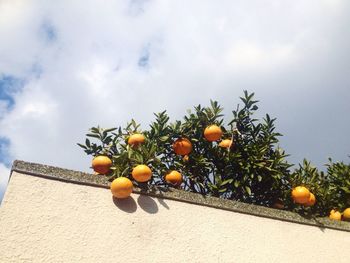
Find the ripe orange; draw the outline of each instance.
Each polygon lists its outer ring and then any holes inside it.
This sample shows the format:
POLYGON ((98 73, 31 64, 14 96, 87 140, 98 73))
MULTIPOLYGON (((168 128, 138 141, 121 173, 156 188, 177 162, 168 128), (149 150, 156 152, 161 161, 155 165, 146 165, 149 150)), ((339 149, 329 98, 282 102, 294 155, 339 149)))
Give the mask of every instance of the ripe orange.
POLYGON ((188 162, 189 160, 189 156, 187 155, 186 154, 183 158, 184 163, 185 162, 188 162))
POLYGON ((284 209, 284 205, 282 201, 278 200, 273 204, 273 208, 280 209, 284 209))
POLYGON ((114 180, 113 181, 110 186, 111 191, 114 197, 119 198, 125 198, 129 197, 132 192, 133 188, 133 183, 128 178, 124 177, 119 177, 114 180))
POLYGON ((204 131, 204 136, 206 139, 206 140, 210 141, 210 142, 219 140, 221 137, 223 133, 220 127, 216 125, 209 125, 204 131))
POLYGON ((132 173, 132 177, 138 182, 146 182, 151 179, 152 175, 152 171, 151 170, 148 166, 144 165, 137 165, 137 166, 133 168, 132 173))
POLYGON ((171 171, 165 175, 165 178, 166 182, 175 186, 179 186, 182 182, 182 177, 181 173, 178 173, 180 172, 173 170, 175 171, 171 171))
POLYGON ((308 202, 305 203, 304 206, 312 206, 316 203, 316 199, 313 193, 310 193, 310 196, 308 202))
POLYGON ((346 221, 350 221, 350 208, 346 208, 343 212, 343 219, 346 221))
POLYGON ((179 155, 188 155, 192 150, 192 143, 186 138, 178 138, 173 144, 173 148, 175 153, 179 155))
POLYGON ((92 161, 92 167, 96 173, 101 174, 106 174, 109 172, 112 165, 112 162, 110 158, 106 156, 101 156, 103 155, 95 157, 92 161))
POLYGON ((302 204, 304 204, 308 202, 310 198, 310 192, 306 187, 302 186, 296 186, 292 191, 292 197, 295 203, 302 204))
POLYGON ((142 134, 136 133, 132 135, 128 138, 128 144, 133 147, 137 147, 143 143, 144 143, 145 139, 144 135, 142 134))
POLYGON ((333 220, 336 220, 340 221, 341 219, 341 214, 340 212, 333 209, 333 210, 330 211, 330 213, 329 218, 333 220))
POLYGON ((219 143, 219 145, 220 147, 225 148, 230 148, 232 143, 232 140, 230 139, 225 139, 223 140, 219 143))

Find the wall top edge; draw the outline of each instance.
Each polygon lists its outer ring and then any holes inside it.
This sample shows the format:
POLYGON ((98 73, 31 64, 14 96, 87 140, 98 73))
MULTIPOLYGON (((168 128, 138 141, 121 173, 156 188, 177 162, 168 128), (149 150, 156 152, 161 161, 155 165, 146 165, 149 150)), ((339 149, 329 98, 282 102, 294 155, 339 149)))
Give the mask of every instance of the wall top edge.
MULTIPOLYGON (((301 224, 313 226, 323 229, 332 229, 350 232, 350 223, 346 222, 331 220, 327 218, 307 218, 290 211, 276 209, 250 204, 244 203, 237 201, 205 196, 198 194, 172 188, 166 191, 161 191, 155 187, 151 187, 147 191, 139 189, 134 189, 134 193, 142 194, 164 199, 168 199, 216 208, 261 217, 301 224)), ((15 160, 11 170, 11 175, 13 171, 23 174, 41 177, 48 179, 102 188, 109 188, 109 183, 108 178, 102 175, 94 175, 87 173, 41 164, 28 162, 20 160, 15 160)))

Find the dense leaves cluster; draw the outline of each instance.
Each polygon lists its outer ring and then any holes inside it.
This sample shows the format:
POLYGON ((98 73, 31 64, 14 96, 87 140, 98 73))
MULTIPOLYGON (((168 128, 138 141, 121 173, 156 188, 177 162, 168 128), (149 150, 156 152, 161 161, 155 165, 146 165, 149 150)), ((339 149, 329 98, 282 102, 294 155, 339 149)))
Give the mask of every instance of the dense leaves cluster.
POLYGON ((171 170, 178 170, 183 176, 184 181, 180 188, 189 191, 229 199, 273 207, 277 203, 283 203, 286 209, 297 211, 305 214, 324 215, 328 214, 330 209, 337 208, 342 209, 350 206, 350 165, 330 162, 327 166, 327 173, 321 172, 306 160, 295 170, 291 171, 292 165, 285 160, 286 154, 277 144, 281 135, 275 131, 274 119, 267 115, 261 120, 255 119, 254 114, 258 109, 257 102, 254 98, 254 93, 244 92, 244 96, 240 98, 242 102, 232 113, 231 120, 225 122, 222 114, 223 110, 217 102, 212 101, 209 107, 196 106, 193 111, 189 111, 182 121, 169 122, 169 117, 165 111, 154 115, 155 119, 148 129, 142 131, 139 125, 133 120, 123 128, 103 129, 99 127, 93 127, 88 134, 84 144, 78 144, 88 154, 93 156, 106 155, 112 159, 113 163, 111 172, 108 176, 112 179, 122 176, 130 178, 131 171, 137 164, 147 164, 152 170, 153 175, 151 181, 144 183, 135 183, 140 187, 155 185, 165 188, 169 187, 164 179, 164 175, 171 170), (317 201, 315 206, 306 208, 293 203, 290 197, 291 189, 298 185, 305 185, 316 195, 317 201), (218 147, 219 142, 208 142, 203 135, 205 128, 213 124, 220 126, 223 132, 222 139, 231 139, 233 142, 229 148, 218 147), (190 140, 193 146, 192 152, 187 156, 176 155, 173 149, 173 142, 179 138, 186 138, 190 140), (141 133, 146 137, 146 141, 138 147, 132 147, 128 145, 127 140, 133 133, 141 133))

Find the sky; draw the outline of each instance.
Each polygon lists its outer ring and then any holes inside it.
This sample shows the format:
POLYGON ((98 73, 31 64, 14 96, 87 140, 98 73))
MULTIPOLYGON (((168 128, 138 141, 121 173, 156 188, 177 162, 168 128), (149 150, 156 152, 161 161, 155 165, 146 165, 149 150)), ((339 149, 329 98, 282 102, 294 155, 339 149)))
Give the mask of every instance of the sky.
POLYGON ((289 161, 296 164, 307 158, 320 168, 330 156, 335 160, 349 162, 350 146, 350 123, 348 115, 350 111, 350 2, 346 0, 262 0, 224 0, 220 1, 198 0, 187 1, 147 0, 111 0, 107 1, 91 0, 78 1, 0 0, 0 201, 6 188, 13 160, 17 159, 84 171, 89 171, 91 159, 75 143, 84 141, 85 134, 90 127, 99 125, 107 128, 123 125, 133 117, 146 128, 153 118, 153 113, 167 110, 172 120, 182 118, 187 109, 199 104, 208 105, 211 98, 217 100, 225 109, 226 119, 230 119, 243 91, 255 92, 260 105, 258 118, 267 113, 276 118, 276 130, 284 134, 279 145, 290 154, 289 161))

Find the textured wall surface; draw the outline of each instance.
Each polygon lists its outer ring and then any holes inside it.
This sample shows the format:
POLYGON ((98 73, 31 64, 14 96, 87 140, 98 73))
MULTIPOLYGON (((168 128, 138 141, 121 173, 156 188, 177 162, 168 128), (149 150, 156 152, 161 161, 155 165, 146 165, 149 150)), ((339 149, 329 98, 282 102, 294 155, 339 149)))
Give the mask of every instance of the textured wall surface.
POLYGON ((169 200, 165 200, 134 194, 130 199, 123 201, 113 201, 110 191, 106 189, 63 182, 25 175, 14 172, 8 187, 0 209, 0 262, 301 262, 350 262, 350 232, 326 229, 253 216, 169 200))

